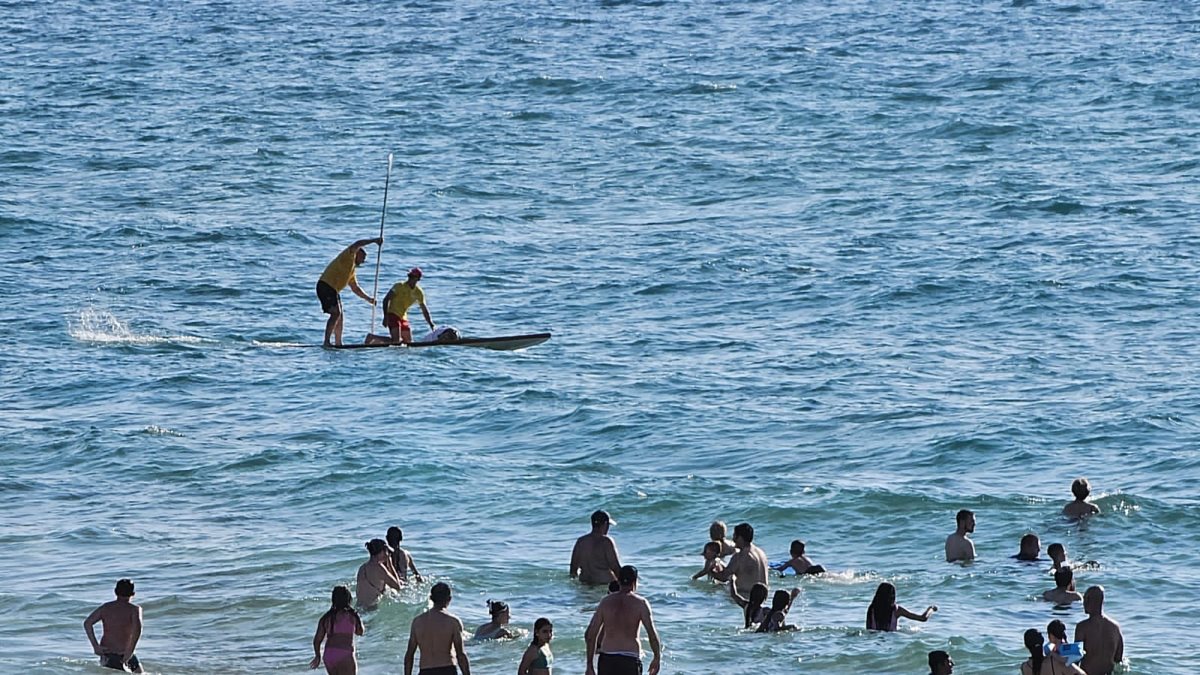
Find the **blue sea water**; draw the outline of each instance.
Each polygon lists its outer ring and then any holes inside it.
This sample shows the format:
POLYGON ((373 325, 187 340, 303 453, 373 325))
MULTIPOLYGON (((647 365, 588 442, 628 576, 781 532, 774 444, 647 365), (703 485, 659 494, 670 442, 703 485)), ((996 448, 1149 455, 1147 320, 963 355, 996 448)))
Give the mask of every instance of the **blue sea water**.
MULTIPOLYGON (((922 673, 928 650, 948 649, 961 673, 1013 673, 1024 658, 1022 631, 1061 617, 1071 628, 1084 614, 1042 603, 1046 568, 1010 562, 1024 532, 1067 544, 1082 587, 1101 583, 1126 637, 1127 672, 1157 675, 1200 671, 1191 624, 1200 587, 1198 272, 1200 268, 1200 11, 1193 3, 1023 0, 1007 2, 476 2, 34 2, 0 1, 0 260, 5 290, 0 388, 0 668, 30 673, 99 673, 79 623, 122 576, 134 578, 147 623, 138 654, 152 673, 302 673, 331 586, 352 583, 366 541, 398 523, 427 582, 383 602, 358 645, 362 673, 400 672, 409 625, 436 579, 454 586, 453 609, 471 629, 486 620, 486 598, 506 599, 523 631, 540 615, 555 621, 556 674, 583 672, 583 630, 599 594, 566 579, 570 548, 596 507, 611 511, 622 558, 639 566, 666 648, 663 673, 922 673), (475 336, 553 330, 552 341, 525 351, 316 349, 325 323, 312 289, 325 264, 349 241, 378 234, 388 153, 394 153, 380 291, 420 264, 433 318, 475 336), (691 581, 710 520, 753 523, 757 541, 775 558, 797 537, 832 575, 802 581, 789 635, 751 636, 720 589, 691 581), (893 581, 906 607, 940 606, 931 621, 871 635, 861 625, 879 581, 893 581), (960 507, 977 512, 979 561, 966 567, 942 562, 942 546, 960 507), (1090 477, 1102 514, 1081 526, 1059 517, 1075 476, 1090 477)), ((476 674, 513 672, 525 642, 467 645, 476 674)), ((347 340, 370 331, 371 307, 345 292, 347 340)), ((376 252, 359 274, 371 291, 376 252)))

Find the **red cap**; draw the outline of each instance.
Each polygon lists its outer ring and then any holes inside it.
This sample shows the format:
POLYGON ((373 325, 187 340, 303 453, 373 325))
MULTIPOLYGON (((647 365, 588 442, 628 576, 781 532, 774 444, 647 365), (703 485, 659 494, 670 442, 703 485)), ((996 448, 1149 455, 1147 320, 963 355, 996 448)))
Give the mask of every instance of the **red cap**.
POLYGON ((413 277, 420 278, 423 276, 422 271, 419 267, 415 267, 410 269, 408 273, 408 277, 413 277))

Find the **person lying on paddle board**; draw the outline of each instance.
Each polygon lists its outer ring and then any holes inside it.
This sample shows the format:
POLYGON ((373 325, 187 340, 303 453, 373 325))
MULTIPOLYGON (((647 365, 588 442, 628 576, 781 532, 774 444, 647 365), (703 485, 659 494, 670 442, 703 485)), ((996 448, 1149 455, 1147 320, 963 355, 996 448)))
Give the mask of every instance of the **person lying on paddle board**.
POLYGON ((420 268, 414 267, 409 272, 406 281, 395 284, 385 296, 383 304, 385 313, 383 324, 389 328, 392 344, 401 343, 408 344, 412 342, 411 328, 406 313, 415 301, 418 305, 431 331, 436 329, 426 304, 423 289, 417 284, 423 275, 420 268))
POLYGON ((374 242, 382 247, 383 237, 358 240, 346 248, 328 264, 316 285, 316 294, 321 303, 323 312, 329 315, 324 334, 324 347, 332 347, 330 337, 334 337, 336 346, 342 346, 343 314, 340 296, 340 291, 349 285, 353 292, 367 302, 374 305, 375 299, 366 294, 357 284, 355 268, 365 262, 367 254, 363 247, 374 242))

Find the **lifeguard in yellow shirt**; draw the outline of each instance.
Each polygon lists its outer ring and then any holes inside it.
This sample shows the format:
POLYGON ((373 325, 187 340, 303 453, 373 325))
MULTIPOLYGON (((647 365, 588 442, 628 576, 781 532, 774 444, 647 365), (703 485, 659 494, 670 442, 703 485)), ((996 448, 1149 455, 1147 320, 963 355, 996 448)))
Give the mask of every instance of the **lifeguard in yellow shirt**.
POLYGON ((414 267, 409 272, 406 281, 395 284, 384 297, 384 325, 389 328, 392 343, 402 342, 406 345, 412 341, 411 329, 407 317, 407 311, 414 302, 418 304, 431 331, 435 328, 425 301, 424 293, 418 283, 422 276, 420 268, 414 267))
POLYGON ((322 311, 330 315, 325 328, 324 339, 324 347, 332 347, 330 337, 334 336, 336 346, 342 346, 343 314, 340 296, 340 291, 349 285, 354 293, 374 306, 375 301, 358 286, 354 269, 366 260, 366 251, 362 248, 372 242, 382 246, 383 238, 373 238, 356 241, 345 249, 329 263, 316 285, 316 294, 322 305, 322 311))

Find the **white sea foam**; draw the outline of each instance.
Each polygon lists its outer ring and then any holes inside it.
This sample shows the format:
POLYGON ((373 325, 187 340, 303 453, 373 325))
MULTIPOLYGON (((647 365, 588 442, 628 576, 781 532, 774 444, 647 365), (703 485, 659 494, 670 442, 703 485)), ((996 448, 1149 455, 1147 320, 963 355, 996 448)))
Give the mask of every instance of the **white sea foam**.
POLYGON ((68 319, 68 332, 75 340, 99 344, 131 344, 138 345, 161 344, 194 344, 205 342, 202 338, 185 335, 167 335, 139 334, 130 329, 129 325, 122 321, 109 311, 86 306, 74 320, 68 319))

